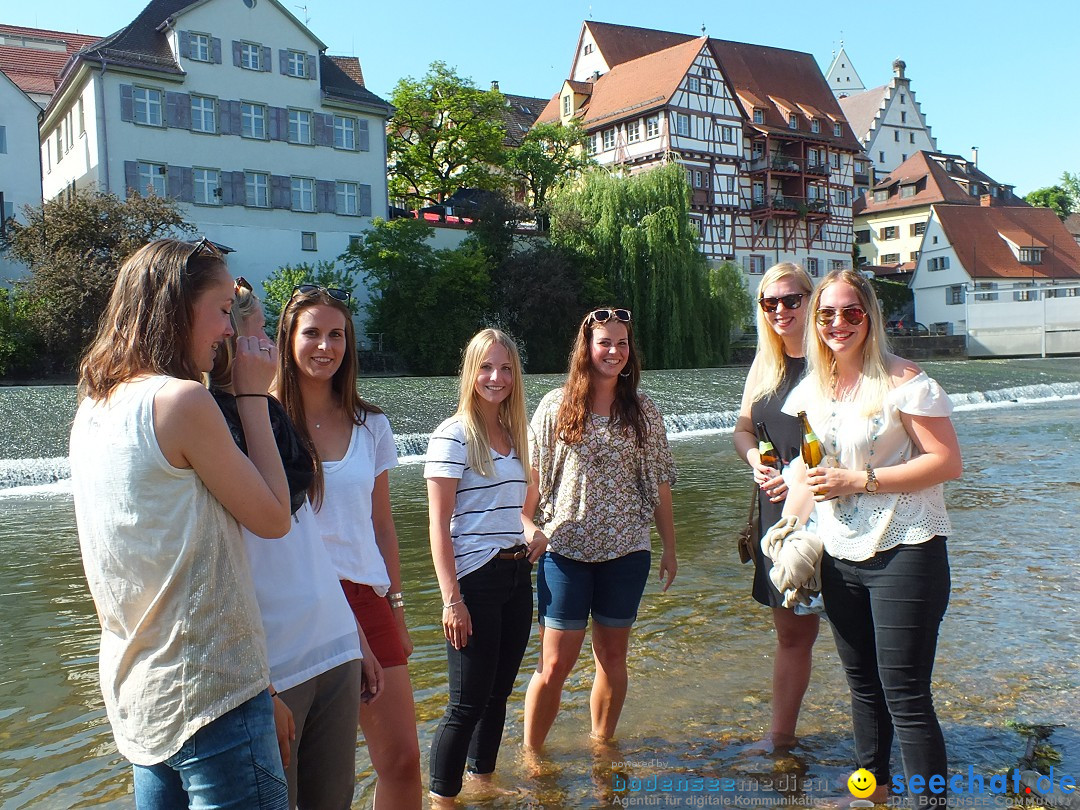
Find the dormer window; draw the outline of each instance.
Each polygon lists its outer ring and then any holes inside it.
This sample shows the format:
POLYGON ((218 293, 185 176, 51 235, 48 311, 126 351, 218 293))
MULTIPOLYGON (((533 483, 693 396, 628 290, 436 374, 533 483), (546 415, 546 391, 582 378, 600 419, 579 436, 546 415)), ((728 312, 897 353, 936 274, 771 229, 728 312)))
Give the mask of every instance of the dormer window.
POLYGON ((764 110, 760 108, 754 108, 753 113, 753 122, 756 124, 764 124, 764 110))
POLYGON ((909 198, 915 196, 916 192, 916 184, 906 184, 901 186, 900 191, 900 196, 903 198, 909 198))
POLYGON ((874 190, 874 203, 882 203, 887 202, 889 195, 888 189, 883 189, 879 190, 874 190))
POLYGON ((1026 265, 1037 265, 1042 263, 1042 259, 1044 248, 1040 247, 1020 247, 1019 252, 1019 262, 1026 265))
POLYGON ((788 115, 788 123, 789 129, 796 130, 798 129, 798 116, 793 113, 788 115))
POLYGON ((569 94, 562 96, 562 117, 568 117, 571 115, 572 107, 572 96, 569 94))
POLYGON ((811 132, 816 134, 820 132, 820 121, 816 118, 811 119, 810 126, 811 132))
POLYGON ((842 137, 843 133, 843 129, 841 123, 835 123, 834 125, 833 132, 835 137, 842 137))

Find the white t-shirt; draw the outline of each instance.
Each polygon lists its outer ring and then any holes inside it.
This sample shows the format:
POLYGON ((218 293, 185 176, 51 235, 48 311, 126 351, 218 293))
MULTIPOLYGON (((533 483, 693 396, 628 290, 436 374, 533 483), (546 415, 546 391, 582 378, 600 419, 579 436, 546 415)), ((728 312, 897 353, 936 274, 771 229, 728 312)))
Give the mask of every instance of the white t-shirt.
POLYGON ((424 472, 425 478, 459 479, 450 529, 457 577, 462 577, 486 564, 499 550, 511 548, 525 543, 521 514, 526 492, 526 485, 522 463, 513 447, 507 457, 491 451, 494 475, 486 478, 468 465, 467 448, 464 429, 455 415, 442 423, 430 436, 424 472))
POLYGON ((356 623, 320 534, 310 503, 306 502, 295 514, 289 533, 279 540, 267 540, 256 536, 246 529, 242 530, 247 549, 266 638, 271 681, 277 691, 287 690, 348 661, 362 658, 356 623))
POLYGON ((321 536, 339 578, 370 586, 382 597, 388 592, 390 582, 385 563, 377 546, 372 519, 372 495, 375 478, 398 464, 393 434, 387 417, 380 413, 367 413, 364 424, 354 426, 347 452, 341 460, 322 462, 325 486, 321 508, 315 514, 321 536))

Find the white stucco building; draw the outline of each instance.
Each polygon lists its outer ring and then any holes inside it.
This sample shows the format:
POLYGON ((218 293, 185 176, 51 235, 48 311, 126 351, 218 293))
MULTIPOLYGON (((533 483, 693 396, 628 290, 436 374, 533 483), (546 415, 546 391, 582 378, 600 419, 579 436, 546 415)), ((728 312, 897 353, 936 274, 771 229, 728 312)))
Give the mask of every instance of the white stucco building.
POLYGON ((387 216, 385 126, 390 106, 365 88, 357 59, 327 56, 324 44, 276 0, 153 0, 129 25, 78 54, 67 67, 41 127, 40 146, 44 197, 49 199, 70 189, 96 188, 119 195, 151 192, 178 200, 200 234, 236 250, 229 263, 233 273, 260 282, 281 265, 335 259, 375 216, 387 216))
MULTIPOLYGON (((41 173, 38 158, 38 133, 37 120, 40 107, 0 70, 0 204, 0 213, 5 221, 13 217, 22 220, 23 207, 41 204, 41 173)), ((25 267, 8 259, 4 253, 0 253, 0 285, 25 273, 25 267)))

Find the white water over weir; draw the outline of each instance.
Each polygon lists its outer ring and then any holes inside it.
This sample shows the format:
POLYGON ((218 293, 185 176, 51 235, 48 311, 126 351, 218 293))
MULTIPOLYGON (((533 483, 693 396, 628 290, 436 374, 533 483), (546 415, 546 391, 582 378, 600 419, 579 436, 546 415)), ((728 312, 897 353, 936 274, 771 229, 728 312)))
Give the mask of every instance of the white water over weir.
MULTIPOLYGON (((1012 406, 1059 400, 1080 398, 1080 382, 1051 382, 952 394, 951 399, 956 410, 963 411, 1012 406)), ((48 490, 70 478, 70 469, 67 457, 0 459, 0 492, 30 487, 48 490)), ((731 433, 738 415, 736 410, 725 409, 711 412, 669 413, 664 416, 669 439, 674 440, 710 433, 731 433)), ((427 446, 428 433, 402 433, 395 438, 399 458, 402 464, 422 463, 427 446)))

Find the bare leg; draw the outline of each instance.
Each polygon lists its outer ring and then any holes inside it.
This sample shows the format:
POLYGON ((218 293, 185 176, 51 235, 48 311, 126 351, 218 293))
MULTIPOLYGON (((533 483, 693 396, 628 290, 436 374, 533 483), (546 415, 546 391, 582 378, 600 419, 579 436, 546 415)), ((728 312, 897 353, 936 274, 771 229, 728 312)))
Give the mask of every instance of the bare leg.
POLYGON ((407 665, 385 668, 383 692, 373 703, 361 705, 360 723, 377 777, 375 810, 420 810, 422 802, 422 793, 415 709, 407 665))
POLYGON ((796 727, 802 701, 809 684, 812 664, 812 648, 818 634, 820 621, 817 615, 796 615, 794 611, 782 608, 773 608, 773 619, 777 634, 777 646, 774 659, 773 676, 772 717, 769 735, 773 746, 792 746, 797 742, 796 727))
POLYGON ((592 643, 596 672, 590 702, 592 721, 592 735, 601 740, 607 740, 613 737, 626 697, 628 685, 627 658, 631 627, 610 627, 593 622, 592 643))
POLYGON ((531 679, 527 690, 525 704, 524 743, 527 748, 538 750, 542 747, 559 711, 563 684, 577 662, 585 635, 585 630, 562 630, 540 626, 541 648, 536 670, 531 679))

